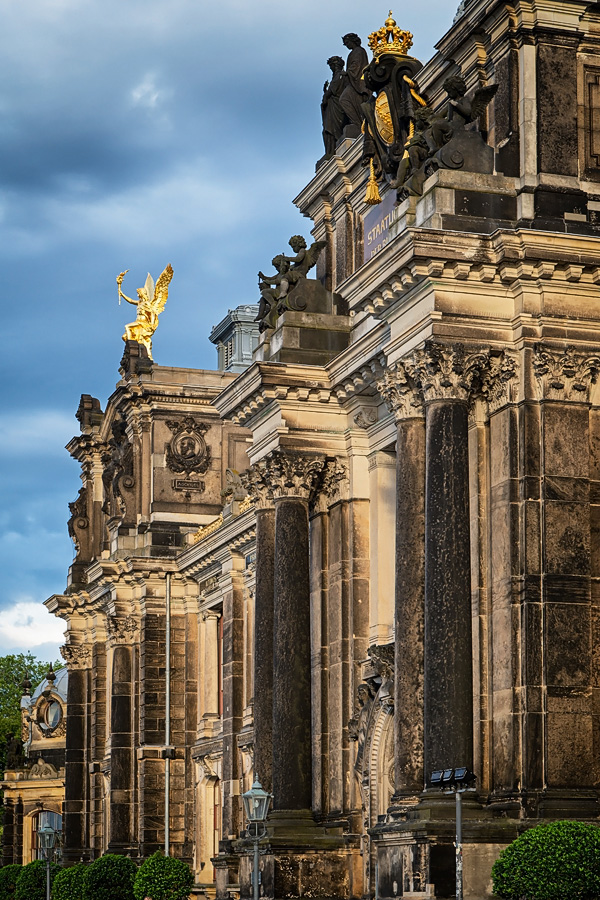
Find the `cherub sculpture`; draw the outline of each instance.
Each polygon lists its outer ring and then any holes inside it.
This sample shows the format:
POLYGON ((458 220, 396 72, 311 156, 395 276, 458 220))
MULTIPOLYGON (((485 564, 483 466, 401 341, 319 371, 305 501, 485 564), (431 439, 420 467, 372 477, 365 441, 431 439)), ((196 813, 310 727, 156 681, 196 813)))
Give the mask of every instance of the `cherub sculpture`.
POLYGON ((146 347, 150 359, 152 359, 152 337, 158 325, 159 315, 165 307, 168 297, 168 288, 173 275, 173 267, 169 264, 161 274, 155 284, 149 273, 144 287, 137 290, 138 300, 134 300, 123 293, 121 287, 123 279, 128 270, 121 273, 117 276, 119 303, 121 298, 137 307, 137 314, 136 321, 125 326, 124 342, 134 341, 146 347))
POLYGON ((289 273, 291 262, 282 253, 272 258, 272 264, 278 274, 267 276, 262 272, 258 272, 260 292, 261 296, 258 313, 255 320, 259 322, 259 331, 263 331, 269 328, 274 328, 279 314, 278 309, 279 301, 286 296, 290 286, 289 273))
POLYGON ((289 244, 296 256, 288 256, 281 254, 273 258, 272 263, 278 274, 267 276, 263 272, 258 273, 261 298, 258 314, 255 321, 259 322, 259 331, 275 327, 278 316, 287 309, 298 311, 303 308, 293 303, 293 293, 298 283, 306 277, 310 269, 315 265, 320 254, 325 245, 326 241, 316 241, 309 248, 303 236, 296 235, 289 239, 289 244))

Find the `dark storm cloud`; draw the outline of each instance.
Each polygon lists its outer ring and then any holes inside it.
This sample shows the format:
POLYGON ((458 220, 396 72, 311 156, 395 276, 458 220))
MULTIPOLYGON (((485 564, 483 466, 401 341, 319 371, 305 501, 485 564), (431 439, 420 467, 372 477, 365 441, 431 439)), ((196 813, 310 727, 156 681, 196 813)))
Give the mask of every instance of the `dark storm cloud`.
MULTIPOLYGON (((321 148, 320 98, 329 55, 345 52, 340 35, 352 30, 364 36, 383 23, 389 7, 350 0, 306 0, 300 5, 273 0, 231 0, 226 5, 186 0, 30 0, 26 3, 0 2, 3 26, 3 51, 0 57, 0 261, 3 285, 0 436, 0 567, 4 575, 0 606, 14 610, 12 640, 17 642, 17 621, 29 621, 31 605, 63 590, 72 549, 66 532, 67 502, 75 498, 79 486, 77 466, 61 449, 76 430, 75 411, 82 391, 100 397, 103 406, 117 379, 123 329, 131 314, 117 303, 115 275, 128 267, 129 294, 144 282, 148 270, 155 276, 171 261, 175 271, 169 301, 153 344, 158 363, 212 368, 217 357, 206 336, 230 306, 256 301, 256 272, 285 247, 290 234, 311 229, 290 202, 312 176, 321 148)), ((415 34, 414 54, 425 60, 452 20, 456 2, 433 0, 426 8, 395 9, 399 23, 415 34)))

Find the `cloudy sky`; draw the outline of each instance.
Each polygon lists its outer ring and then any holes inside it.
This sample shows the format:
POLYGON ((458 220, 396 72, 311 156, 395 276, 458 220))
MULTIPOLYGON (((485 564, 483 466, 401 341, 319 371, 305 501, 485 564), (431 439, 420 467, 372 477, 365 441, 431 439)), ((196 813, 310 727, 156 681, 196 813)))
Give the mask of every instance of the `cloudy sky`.
MULTIPOLYGON (((78 427, 74 416, 81 392, 98 396, 103 407, 117 380, 124 324, 132 318, 129 307, 117 305, 116 274, 128 268, 124 289, 131 296, 150 271, 155 278, 170 261, 175 273, 167 306, 152 346, 159 364, 213 368, 217 354, 207 338, 211 328, 231 306, 257 301, 256 275, 297 231, 309 235, 310 225, 290 202, 311 177, 322 153, 320 103, 328 56, 346 53, 339 37, 350 30, 365 37, 384 22, 389 7, 362 0, 305 0, 299 4, 270 0, 229 0, 228 4, 189 0, 0 0, 3 46, 0 62, 0 251, 2 270, 0 453, 0 653, 30 649, 39 656, 56 655, 63 631, 60 621, 46 613, 42 600, 65 589, 67 569, 73 554, 66 527, 67 505, 79 489, 78 467, 63 448, 78 427)), ((425 62, 452 21, 459 0, 431 0, 426 4, 403 4, 394 10, 399 24, 415 34, 413 53, 425 62)))

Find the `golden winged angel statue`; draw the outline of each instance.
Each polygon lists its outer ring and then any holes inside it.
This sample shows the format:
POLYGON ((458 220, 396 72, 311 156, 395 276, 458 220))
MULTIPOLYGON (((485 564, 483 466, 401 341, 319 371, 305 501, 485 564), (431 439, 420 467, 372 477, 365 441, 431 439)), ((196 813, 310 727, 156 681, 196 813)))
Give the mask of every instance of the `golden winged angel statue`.
POLYGON ((120 273, 117 277, 119 303, 122 298, 137 308, 136 322, 125 325, 124 341, 133 340, 146 347, 149 356, 152 360, 152 337, 158 325, 158 317, 165 307, 168 297, 168 288, 173 275, 173 267, 169 264, 159 277, 156 286, 152 277, 148 274, 144 287, 137 290, 138 300, 134 300, 123 293, 121 287, 124 277, 128 270, 120 273))

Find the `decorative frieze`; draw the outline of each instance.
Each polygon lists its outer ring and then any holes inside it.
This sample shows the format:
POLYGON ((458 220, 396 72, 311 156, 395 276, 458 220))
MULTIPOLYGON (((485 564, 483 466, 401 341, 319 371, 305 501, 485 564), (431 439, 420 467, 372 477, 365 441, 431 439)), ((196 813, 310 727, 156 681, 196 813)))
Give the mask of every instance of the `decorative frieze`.
POLYGON ((384 372, 383 376, 377 383, 377 388, 389 409, 393 412, 397 421, 409 418, 423 418, 424 414, 422 396, 413 379, 410 378, 405 367, 402 362, 398 362, 384 372))
POLYGON ((60 647, 60 652, 69 670, 82 670, 91 667, 91 647, 87 644, 67 644, 60 647))
POLYGON ((107 615, 107 637, 108 641, 111 645, 122 644, 132 644, 136 642, 138 635, 138 624, 133 616, 120 617, 113 615, 107 615))
POLYGON ((534 346, 533 359, 533 369, 539 386, 541 398, 545 399, 566 400, 588 402, 592 385, 596 384, 600 368, 600 356, 583 352, 577 353, 571 346, 564 349, 556 349, 540 344, 534 346))

